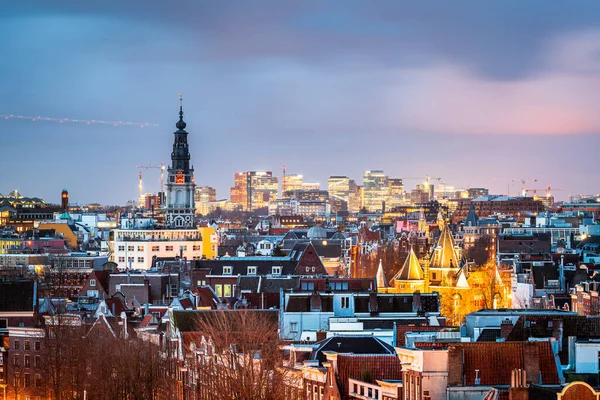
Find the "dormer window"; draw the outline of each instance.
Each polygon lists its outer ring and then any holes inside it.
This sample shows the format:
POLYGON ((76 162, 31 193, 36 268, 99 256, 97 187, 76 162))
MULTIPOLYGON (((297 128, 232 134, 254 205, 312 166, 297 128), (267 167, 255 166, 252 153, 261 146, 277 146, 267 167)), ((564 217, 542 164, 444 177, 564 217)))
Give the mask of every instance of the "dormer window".
POLYGON ((281 273, 281 266, 273 266, 272 269, 272 274, 275 275, 280 275, 281 273))
POLYGON ((255 266, 248 266, 247 269, 247 274, 250 275, 256 275, 257 271, 257 267, 255 266))
POLYGON ((90 279, 89 285, 92 287, 95 287, 96 285, 96 279, 90 279))
POLYGON ((232 267, 230 266, 224 266, 223 269, 223 275, 231 275, 232 273, 232 267))

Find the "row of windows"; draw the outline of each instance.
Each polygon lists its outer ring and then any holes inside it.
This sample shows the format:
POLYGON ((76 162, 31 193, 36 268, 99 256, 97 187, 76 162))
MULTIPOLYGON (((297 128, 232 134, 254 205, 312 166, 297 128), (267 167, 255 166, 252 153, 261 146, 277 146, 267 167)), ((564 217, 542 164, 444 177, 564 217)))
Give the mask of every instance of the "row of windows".
MULTIPOLYGON (((23 342, 23 349, 26 350, 31 350, 31 343, 28 339, 23 342)), ((21 347, 21 342, 18 340, 14 340, 13 345, 14 350, 19 350, 21 347)), ((33 344, 36 351, 37 351, 41 349, 41 342, 37 341, 33 344)))
MULTIPOLYGON (((273 266, 271 270, 271 274, 276 275, 280 275, 282 271, 282 267, 280 266, 273 266)), ((248 266, 247 269, 247 275, 256 275, 257 273, 257 267, 255 266, 248 266)), ((233 270, 233 266, 224 266, 223 269, 223 275, 232 275, 233 270)))
MULTIPOLYGON (((125 261, 125 257, 121 256, 117 258, 119 263, 124 263, 125 261)), ((128 257, 127 261, 128 263, 132 263, 135 262, 135 257, 128 257)), ((144 257, 137 257, 137 262, 140 263, 144 263, 145 259, 144 257)))
MULTIPOLYGON (((152 252, 156 252, 160 251, 160 246, 156 245, 151 247, 152 252)), ((174 250, 174 246, 170 245, 166 245, 165 247, 165 251, 172 251, 174 250)), ((200 251, 201 249, 201 245, 193 245, 192 247, 193 251, 200 251)), ((131 251, 131 252, 135 251, 135 246, 131 245, 127 246, 127 251, 131 251)), ((137 252, 141 252, 145 251, 145 246, 137 246, 137 252)), ((125 251, 125 246, 123 245, 119 245, 118 247, 118 251, 125 251)), ((187 251, 187 245, 183 245, 185 246, 180 246, 180 250, 187 251)))
POLYGON ((353 393, 361 396, 365 396, 369 398, 375 399, 379 399, 379 391, 378 389, 374 389, 370 387, 365 388, 365 386, 354 383, 353 386, 353 393))
POLYGON ((234 285, 226 284, 215 284, 215 291, 218 297, 232 297, 235 293, 236 287, 235 283, 234 285))
MULTIPOLYGON (((28 368, 32 367, 31 366, 31 357, 30 355, 26 355, 25 354, 24 359, 23 367, 28 368)), ((13 360, 13 364, 16 368, 21 366, 21 356, 18 354, 14 356, 13 360)), ((39 368, 41 364, 40 360, 40 356, 36 355, 34 356, 33 367, 35 368, 39 368)))
MULTIPOLYGON (((24 378, 22 382, 21 381, 20 373, 16 372, 14 374, 14 379, 13 383, 15 387, 19 387, 22 386, 26 388, 32 387, 31 386, 31 376, 28 372, 23 375, 24 378)), ((42 386, 42 382, 40 374, 36 374, 35 377, 35 387, 37 388, 41 388, 42 386)))

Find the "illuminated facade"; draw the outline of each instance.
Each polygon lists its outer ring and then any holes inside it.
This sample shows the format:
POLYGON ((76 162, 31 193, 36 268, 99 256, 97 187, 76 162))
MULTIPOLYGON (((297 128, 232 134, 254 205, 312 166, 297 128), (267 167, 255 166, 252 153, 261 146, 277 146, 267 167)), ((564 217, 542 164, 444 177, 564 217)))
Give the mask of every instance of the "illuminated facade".
POLYGON ((194 169, 190 165, 190 157, 189 146, 187 140, 188 134, 185 130, 186 124, 183 119, 183 113, 182 106, 180 103, 179 120, 176 124, 177 129, 174 133, 174 139, 173 150, 171 156, 171 164, 168 168, 167 181, 165 185, 166 197, 166 226, 169 228, 195 228, 195 208, 194 195, 195 191, 194 174, 194 169))
POLYGON ((404 187, 402 179, 398 178, 389 178, 388 181, 388 188, 389 190, 388 195, 388 199, 386 205, 386 210, 390 210, 396 207, 401 206, 405 204, 405 194, 404 187))
POLYGON ((333 211, 343 211, 348 210, 348 206, 350 201, 350 179, 346 176, 331 176, 328 180, 328 188, 329 198, 333 211))
POLYGON ((388 178, 382 170, 371 170, 365 172, 363 176, 363 207, 369 212, 383 211, 389 194, 388 182, 388 178))
POLYGON ((230 191, 231 201, 242 206, 243 209, 249 211, 268 206, 270 202, 275 201, 278 196, 279 182, 278 177, 272 175, 272 171, 248 171, 234 174, 234 186, 230 191))
POLYGON ((198 260, 202 258, 214 259, 218 253, 218 238, 214 229, 209 227, 197 228, 199 229, 155 230, 131 229, 120 229, 114 230, 114 240, 112 244, 112 261, 116 263, 120 269, 147 270, 151 268, 155 258, 169 258, 182 257, 187 260, 198 260))
POLYGON ((289 198, 289 192, 297 190, 303 190, 303 176, 299 174, 292 174, 283 176, 282 181, 282 198, 289 198))
POLYGON ((321 186, 320 183, 312 182, 303 182, 302 185, 301 189, 304 191, 320 191, 321 186))
POLYGON ((211 205, 217 201, 216 196, 216 191, 213 187, 204 186, 202 187, 196 187, 194 195, 194 199, 197 211, 201 214, 205 215, 211 212, 211 205))

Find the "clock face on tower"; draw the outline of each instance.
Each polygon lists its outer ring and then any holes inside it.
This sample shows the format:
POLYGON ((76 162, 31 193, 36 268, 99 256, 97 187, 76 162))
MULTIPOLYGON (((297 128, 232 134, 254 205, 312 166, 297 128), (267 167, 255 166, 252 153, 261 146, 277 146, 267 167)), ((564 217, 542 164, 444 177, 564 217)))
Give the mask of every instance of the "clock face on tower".
POLYGON ((184 182, 184 176, 182 172, 178 172, 176 175, 175 179, 175 183, 178 184, 183 184, 184 182))

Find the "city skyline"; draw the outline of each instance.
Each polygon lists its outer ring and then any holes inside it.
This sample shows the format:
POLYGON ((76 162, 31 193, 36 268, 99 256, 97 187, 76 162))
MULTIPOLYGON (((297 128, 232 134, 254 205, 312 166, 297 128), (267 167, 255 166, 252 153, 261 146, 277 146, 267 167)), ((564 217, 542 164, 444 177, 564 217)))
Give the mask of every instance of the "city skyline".
MULTIPOLYGON (((355 2, 318 7, 310 2, 271 5, 261 2, 241 4, 234 10, 222 5, 183 2, 176 4, 107 2, 91 5, 68 1, 11 4, 0 18, 0 51, 10 55, 0 67, 0 113, 89 120, 138 121, 151 125, 144 127, 64 123, 0 118, 0 132, 12 136, 2 145, 0 194, 16 190, 57 204, 63 186, 69 189, 73 203, 122 204, 137 197, 138 166, 168 161, 178 109, 177 93, 183 92, 190 147, 197 185, 217 188, 217 198, 228 198, 235 171, 270 170, 279 177, 284 163, 289 173, 303 174, 306 180, 324 185, 330 175, 346 175, 359 182, 365 170, 382 168, 389 177, 439 176, 455 187, 489 187, 492 193, 506 193, 507 180, 538 178, 538 187, 565 188, 554 196, 563 201, 570 194, 599 192, 600 179, 595 172, 595 150, 600 143, 597 91, 600 87, 600 64, 597 55, 600 32, 600 4, 582 1, 577 8, 538 1, 485 4, 466 2, 462 5, 400 5, 386 1, 377 9, 355 2)), ((149 191, 158 191, 158 171, 143 170, 145 184, 149 191)), ((519 183, 511 186, 511 194, 519 192, 519 183)), ((418 182, 405 182, 408 189, 418 182)))

